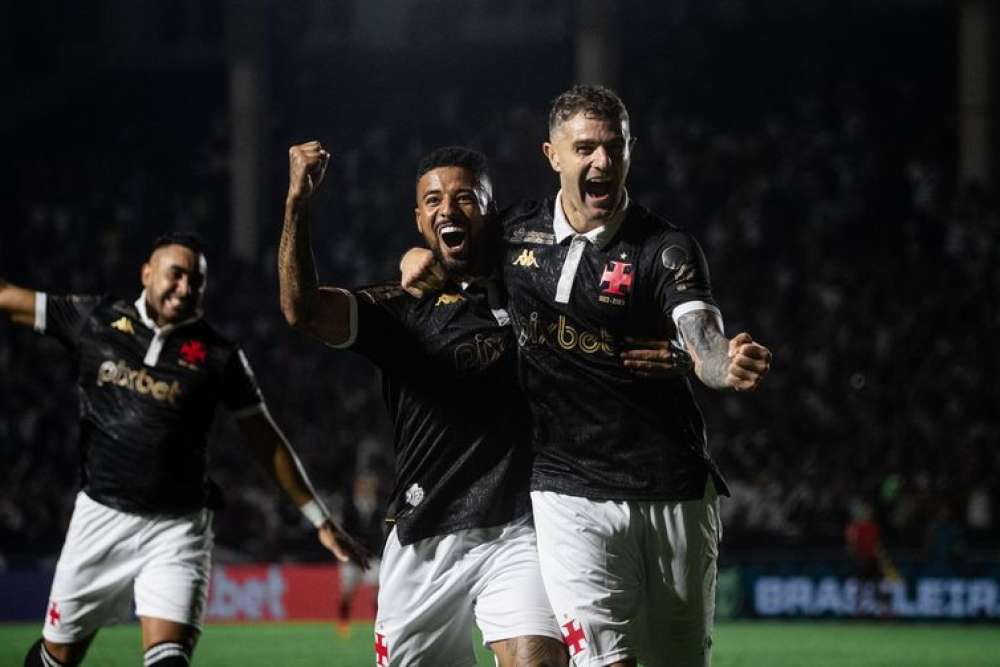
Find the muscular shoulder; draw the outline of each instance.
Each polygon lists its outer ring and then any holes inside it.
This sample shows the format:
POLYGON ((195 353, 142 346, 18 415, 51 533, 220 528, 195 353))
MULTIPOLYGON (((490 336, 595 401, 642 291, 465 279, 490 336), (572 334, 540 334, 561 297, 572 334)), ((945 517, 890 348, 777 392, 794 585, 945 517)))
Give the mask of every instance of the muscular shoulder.
POLYGON ((500 212, 499 217, 505 240, 514 242, 531 241, 531 236, 545 233, 552 234, 552 216, 554 205, 554 199, 548 198, 541 200, 526 200, 510 207, 500 212))
POLYGON ((217 328, 204 319, 202 319, 188 327, 183 327, 176 332, 179 337, 190 336, 197 337, 208 345, 221 349, 225 349, 231 351, 235 351, 239 346, 238 341, 221 333, 217 328))
POLYGON ((668 269, 675 269, 692 261, 701 261, 702 251, 695 237, 687 230, 640 206, 634 205, 630 210, 628 222, 624 230, 625 237, 643 248, 643 255, 651 261, 660 262, 668 269))

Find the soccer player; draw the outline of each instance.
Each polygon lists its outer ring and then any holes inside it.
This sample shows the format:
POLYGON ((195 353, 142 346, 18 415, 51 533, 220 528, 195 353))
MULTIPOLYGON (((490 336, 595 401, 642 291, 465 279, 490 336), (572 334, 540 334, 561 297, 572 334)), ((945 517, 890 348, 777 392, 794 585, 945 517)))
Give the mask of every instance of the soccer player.
POLYGON ((375 638, 376 665, 473 665, 472 626, 477 624, 501 666, 565 666, 567 655, 542 586, 527 491, 532 459, 526 434, 527 409, 515 384, 515 348, 500 297, 495 293, 486 252, 496 228, 487 222, 492 190, 483 156, 463 149, 446 149, 430 154, 418 167, 416 222, 427 243, 441 258, 450 281, 446 291, 414 300, 396 284, 353 290, 319 286, 309 238, 309 202, 324 175, 329 155, 317 141, 290 148, 290 179, 279 257, 281 305, 289 324, 333 346, 350 349, 367 357, 382 370, 384 395, 394 426, 396 453, 395 485, 389 496, 390 532, 382 555, 375 638))
MULTIPOLYGON (((473 664, 470 636, 475 622, 502 665, 558 665, 566 663, 566 652, 541 585, 527 494, 531 463, 527 429, 528 410, 516 385, 515 346, 495 274, 498 227, 486 218, 493 208, 491 185, 483 155, 457 146, 434 151, 418 165, 416 221, 418 229, 441 263, 447 289, 415 300, 395 284, 353 291, 319 286, 308 234, 309 201, 323 177, 329 156, 317 141, 290 148, 290 181, 279 258, 282 308, 290 324, 336 347, 345 347, 369 357, 382 371, 385 398, 395 425, 396 479, 390 498, 390 519, 394 526, 383 553, 375 647, 378 665, 473 664)), ((642 370, 659 377, 677 372, 674 363, 661 361, 642 370)))
POLYGON ((508 309, 518 342, 520 379, 533 414, 535 458, 531 494, 543 580, 574 664, 591 667, 648 665, 695 666, 710 665, 718 548, 721 535, 718 494, 729 495, 726 483, 708 453, 704 423, 686 377, 655 383, 633 377, 626 369, 651 363, 625 348, 628 337, 678 336, 692 357, 697 378, 711 389, 746 392, 756 388, 770 367, 771 353, 745 333, 725 338, 721 313, 713 298, 705 259, 693 236, 630 200, 625 188, 634 143, 625 106, 611 90, 598 86, 576 86, 555 99, 549 115, 549 139, 542 148, 562 187, 554 198, 521 204, 502 213, 504 283, 509 295, 508 309))
POLYGON ((134 302, 80 295, 58 296, 21 288, 0 279, 0 312, 9 314, 13 321, 52 336, 74 352, 79 364, 80 426, 83 480, 55 574, 41 638, 29 649, 24 664, 29 667, 79 664, 100 627, 129 618, 133 596, 141 625, 145 667, 180 667, 188 665, 200 632, 208 588, 213 537, 210 522, 221 492, 206 476, 206 436, 220 402, 235 417, 253 455, 317 529, 320 542, 340 560, 366 561, 365 549, 338 528, 313 491, 290 445, 270 417, 243 351, 204 321, 201 308, 206 281, 206 261, 198 238, 188 235, 170 235, 159 238, 141 272, 143 291, 134 302))

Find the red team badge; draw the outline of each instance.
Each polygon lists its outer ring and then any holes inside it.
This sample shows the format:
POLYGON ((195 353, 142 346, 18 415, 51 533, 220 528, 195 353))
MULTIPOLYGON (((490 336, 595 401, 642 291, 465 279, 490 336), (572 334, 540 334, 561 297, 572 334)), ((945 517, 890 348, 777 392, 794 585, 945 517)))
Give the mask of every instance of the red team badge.
POLYGON ((58 605, 56 601, 52 600, 50 603, 49 609, 47 614, 49 623, 51 625, 57 628, 61 619, 61 614, 58 609, 58 605))
POLYGON ((578 621, 572 619, 561 626, 561 630, 564 637, 564 643, 568 648, 572 658, 584 650, 587 646, 587 642, 584 631, 578 621))
POLYGON ((182 363, 190 367, 196 367, 201 364, 206 360, 207 352, 205 345, 200 341, 196 340, 193 340, 182 343, 180 350, 180 355, 182 363))
POLYGON ((627 293, 632 283, 633 264, 627 262, 611 261, 605 269, 601 277, 601 285, 604 293, 616 296, 625 296, 627 293), (603 286, 607 283, 607 287, 603 286))
POLYGON ((379 667, 388 667, 389 661, 389 650, 388 646, 385 642, 385 636, 376 632, 375 635, 376 638, 374 646, 376 657, 376 665, 379 667))

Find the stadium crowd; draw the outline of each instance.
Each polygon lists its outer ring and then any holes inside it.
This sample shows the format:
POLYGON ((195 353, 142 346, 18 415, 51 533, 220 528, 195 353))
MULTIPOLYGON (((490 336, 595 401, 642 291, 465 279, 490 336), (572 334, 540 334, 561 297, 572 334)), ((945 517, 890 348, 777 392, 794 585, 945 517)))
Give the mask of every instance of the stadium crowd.
MULTIPOLYGON (((806 90, 784 109, 743 127, 677 109, 655 95, 632 107, 638 146, 629 187, 631 196, 694 232, 703 244, 728 330, 748 330, 774 350, 775 362, 766 388, 752 396, 703 396, 712 451, 734 489, 723 507, 727 545, 780 544, 839 548, 854 504, 872 504, 889 548, 933 549, 945 506, 960 528, 955 546, 997 548, 1000 421, 996 419, 998 360, 988 352, 998 321, 1000 211, 990 192, 974 186, 950 187, 948 158, 935 145, 910 141, 884 105, 864 91, 844 86, 832 94, 806 90)), ((334 152, 325 217, 316 223, 317 262, 324 279, 358 285, 394 278, 400 252, 417 241, 412 221, 412 169, 417 157, 436 145, 461 142, 481 149, 491 158, 500 204, 549 194, 556 182, 541 158, 545 102, 474 98, 454 92, 423 114, 412 104, 408 116, 380 114, 354 127, 319 126, 295 115, 307 109, 283 110, 268 148, 275 175, 260 255, 251 263, 227 256, 227 139, 221 111, 207 123, 195 116, 147 136, 128 124, 112 132, 117 140, 68 152, 58 163, 28 157, 18 166, 15 217, 2 227, 0 272, 12 281, 52 291, 133 295, 134 268, 161 229, 198 230, 209 242, 208 318, 244 344, 272 411, 335 508, 345 508, 355 474, 375 472, 388 480, 393 453, 377 379, 361 360, 328 349, 289 330, 279 314, 275 262, 286 149, 302 127, 315 128, 334 152)), ((0 324, 0 454, 9 464, 0 468, 0 554, 9 567, 56 557, 79 478, 72 362, 58 344, 4 322, 0 324)), ((222 560, 274 560, 324 557, 296 510, 279 500, 238 444, 233 425, 221 421, 211 448, 211 469, 229 501, 215 519, 222 560)))

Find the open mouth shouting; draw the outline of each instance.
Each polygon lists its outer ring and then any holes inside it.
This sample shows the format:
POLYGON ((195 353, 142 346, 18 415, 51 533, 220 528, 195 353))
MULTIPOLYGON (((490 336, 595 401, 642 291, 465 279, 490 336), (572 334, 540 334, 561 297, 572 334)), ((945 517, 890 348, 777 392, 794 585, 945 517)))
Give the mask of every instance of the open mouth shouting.
POLYGON ((467 248, 468 231, 466 227, 450 221, 438 225, 437 229, 437 233, 441 243, 442 250, 453 256, 460 256, 464 255, 467 248))
POLYGON ((608 176, 596 176, 585 179, 583 186, 583 198, 586 205, 593 208, 605 210, 609 210, 613 209, 616 203, 617 188, 614 179, 608 176))

